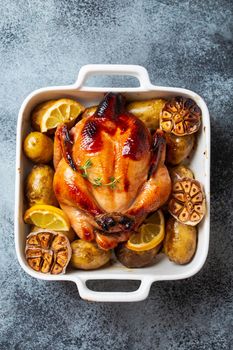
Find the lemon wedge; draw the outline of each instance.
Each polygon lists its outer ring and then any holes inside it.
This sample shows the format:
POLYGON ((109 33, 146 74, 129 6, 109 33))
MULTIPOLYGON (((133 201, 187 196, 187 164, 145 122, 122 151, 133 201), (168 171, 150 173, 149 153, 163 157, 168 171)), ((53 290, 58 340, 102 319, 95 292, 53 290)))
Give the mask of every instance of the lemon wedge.
POLYGON ((144 224, 140 227, 137 233, 132 234, 126 244, 126 248, 136 251, 144 251, 152 249, 162 242, 164 238, 165 234, 165 228, 163 212, 160 209, 146 219, 144 224))
POLYGON ((72 99, 62 98, 64 99, 52 100, 48 101, 41 104, 35 108, 32 114, 32 126, 37 130, 42 132, 46 132, 49 130, 56 128, 59 124, 64 123, 71 127, 74 123, 77 118, 86 108, 78 102, 72 99))
POLYGON ((25 223, 32 224, 38 227, 57 231, 67 231, 70 229, 70 225, 69 220, 66 214, 60 209, 50 205, 34 205, 25 212, 24 219, 25 223))

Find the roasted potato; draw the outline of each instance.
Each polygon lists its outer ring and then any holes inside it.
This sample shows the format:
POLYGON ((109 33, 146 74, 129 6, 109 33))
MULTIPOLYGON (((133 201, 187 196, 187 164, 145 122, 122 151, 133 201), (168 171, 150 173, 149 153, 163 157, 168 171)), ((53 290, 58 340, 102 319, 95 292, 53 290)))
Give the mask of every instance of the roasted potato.
POLYGON ((30 207, 36 204, 44 204, 56 206, 58 205, 53 189, 53 180, 54 172, 50 166, 46 165, 35 165, 32 169, 28 176, 26 180, 26 186, 25 190, 28 203, 29 207, 30 207))
POLYGON ((187 167, 183 165, 179 165, 173 168, 169 169, 169 173, 172 180, 174 182, 183 178, 189 178, 194 179, 194 175, 192 171, 187 167))
POLYGON ((196 137, 192 134, 184 136, 177 136, 172 134, 166 133, 164 134, 166 141, 167 146, 166 153, 166 160, 169 164, 174 165, 176 165, 180 163, 186 158, 187 158, 194 146, 195 138, 196 137))
POLYGON ((166 225, 166 233, 163 245, 165 254, 168 256, 169 260, 181 265, 189 263, 195 254, 197 241, 197 228, 194 226, 185 225, 179 222, 172 217, 170 217, 166 225))
POLYGON ((157 254, 160 249, 161 245, 159 245, 152 249, 145 251, 134 251, 127 248, 125 243, 123 243, 118 245, 115 249, 115 253, 118 260, 124 265, 129 268, 139 268, 150 265, 154 264, 156 259, 157 254))
POLYGON ((106 264, 110 260, 111 256, 111 252, 109 251, 105 251, 99 248, 95 242, 89 242, 80 239, 73 241, 71 244, 72 251, 71 262, 72 266, 77 269, 88 270, 92 270, 97 269, 101 267, 106 264))
POLYGON ((24 152, 27 157, 35 163, 40 163, 45 164, 51 161, 53 157, 53 141, 49 137, 45 135, 40 132, 35 131, 28 134, 24 141, 24 152))
POLYGON ((151 129, 155 129, 159 128, 160 119, 160 115, 163 108, 166 102, 166 100, 162 99, 152 99, 150 100, 140 101, 136 101, 132 102, 127 105, 127 110, 143 121, 147 127, 151 129))

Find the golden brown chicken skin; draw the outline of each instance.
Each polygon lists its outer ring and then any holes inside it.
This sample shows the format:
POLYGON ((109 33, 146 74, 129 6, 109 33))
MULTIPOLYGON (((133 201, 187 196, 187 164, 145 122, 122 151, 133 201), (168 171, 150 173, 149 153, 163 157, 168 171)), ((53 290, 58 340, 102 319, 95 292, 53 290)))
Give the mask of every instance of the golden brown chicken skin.
POLYGON ((130 234, 142 221, 148 213, 157 209, 167 201, 171 188, 171 182, 167 169, 164 164, 166 143, 160 130, 152 136, 142 121, 125 110, 125 98, 120 94, 109 93, 104 98, 93 115, 80 121, 69 132, 65 125, 61 125, 57 128, 54 145, 54 165, 56 170, 54 178, 54 191, 62 209, 66 212, 74 229, 79 237, 86 240, 96 240, 100 247, 104 249, 110 249, 114 247, 121 241, 127 240, 130 234))

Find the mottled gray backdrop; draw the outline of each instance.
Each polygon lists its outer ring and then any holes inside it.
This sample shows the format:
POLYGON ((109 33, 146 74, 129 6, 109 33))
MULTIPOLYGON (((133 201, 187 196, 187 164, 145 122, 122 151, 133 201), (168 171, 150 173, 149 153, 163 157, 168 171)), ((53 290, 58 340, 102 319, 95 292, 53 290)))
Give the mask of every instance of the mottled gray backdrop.
POLYGON ((233 273, 233 216, 232 212, 233 196, 233 130, 233 126, 232 5, 232 0, 148 0, 95 0, 43 0, 1 0, 0 33, 0 117, 2 132, 0 143, 0 221, 1 225, 0 248, 0 349, 36 350, 43 349, 54 350, 141 349, 232 349, 233 305, 233 273), (108 63, 139 64, 147 67, 153 84, 176 86, 192 89, 205 98, 211 114, 212 134, 212 179, 211 236, 209 256, 202 271, 188 280, 173 282, 158 282, 153 285, 148 300, 135 304, 119 304, 90 303, 80 300, 74 283, 46 283, 32 278, 25 274, 16 260, 13 237, 15 144, 17 114, 22 101, 32 90, 49 85, 59 85, 73 83, 81 66, 88 63, 108 63))

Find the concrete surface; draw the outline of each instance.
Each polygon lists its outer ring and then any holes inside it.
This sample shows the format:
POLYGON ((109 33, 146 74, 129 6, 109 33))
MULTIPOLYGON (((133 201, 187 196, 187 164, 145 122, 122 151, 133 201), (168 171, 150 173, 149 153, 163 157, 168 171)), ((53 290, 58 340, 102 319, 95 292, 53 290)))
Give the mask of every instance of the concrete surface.
POLYGON ((0 349, 36 350, 43 349, 53 350, 138 349, 232 349, 233 305, 232 285, 233 243, 233 175, 233 146, 232 117, 233 101, 232 28, 232 0, 189 0, 149 0, 93 1, 55 0, 1 1, 0 35, 0 116, 2 135, 0 142, 0 231, 0 349), (74 81, 81 66, 87 63, 104 63, 141 64, 148 69, 152 82, 156 84, 190 88, 204 97, 210 110, 212 129, 212 176, 211 239, 208 260, 201 272, 189 280, 173 282, 162 282, 154 284, 148 299, 136 304, 94 304, 80 300, 75 285, 71 283, 47 283, 30 278, 19 266, 15 255, 13 233, 14 179, 16 123, 18 110, 23 100, 30 91, 43 86, 69 84, 74 81))

